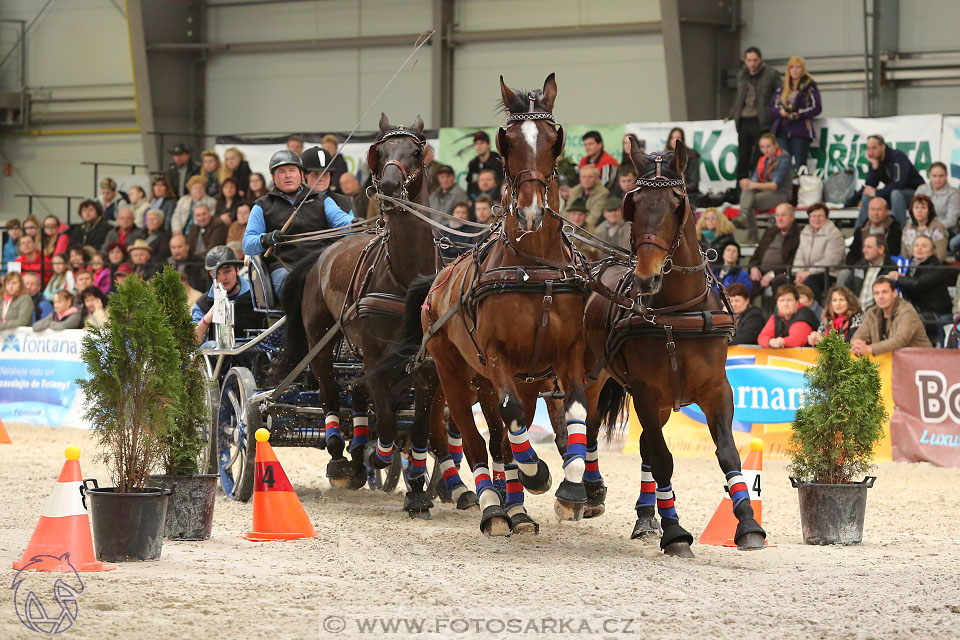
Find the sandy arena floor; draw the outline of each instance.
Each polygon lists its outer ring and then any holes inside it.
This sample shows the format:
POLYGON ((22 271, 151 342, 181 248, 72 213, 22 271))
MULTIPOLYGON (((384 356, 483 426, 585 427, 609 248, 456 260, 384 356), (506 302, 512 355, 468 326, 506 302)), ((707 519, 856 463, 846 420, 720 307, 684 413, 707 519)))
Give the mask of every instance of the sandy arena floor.
MULTIPOLYGON (((320 534, 316 539, 281 543, 252 543, 239 538, 251 526, 252 506, 218 498, 212 539, 205 542, 165 542, 161 562, 122 564, 113 572, 84 574, 77 621, 62 637, 144 639, 429 637, 433 638, 542 637, 615 638, 955 638, 960 636, 960 553, 957 548, 959 470, 893 463, 880 465, 868 502, 864 546, 851 548, 815 547, 802 545, 796 491, 790 487, 784 463, 768 462, 765 469, 763 523, 775 548, 752 553, 694 544, 695 560, 664 558, 656 544, 629 540, 639 482, 639 458, 611 453, 601 456, 601 469, 609 488, 607 513, 598 520, 560 524, 554 518, 552 493, 528 499, 529 511, 542 525, 539 537, 485 539, 479 534, 477 512, 456 512, 449 504, 437 507, 430 522, 410 521, 401 510, 402 495, 331 491, 323 475, 327 457, 322 451, 277 448, 278 456, 320 534), (399 624, 391 634, 381 624, 399 624)), ((64 459, 62 450, 71 443, 81 445, 83 474, 108 484, 106 469, 96 463, 88 432, 7 424, 15 445, 0 445, 0 559, 10 585, 15 573, 9 566, 21 556, 64 459)), ((715 460, 678 460, 674 483, 681 522, 697 537, 719 503, 721 476, 715 460)), ((0 607, 0 638, 36 638, 16 617, 12 590, 6 587, 0 607)), ((538 447, 556 476, 560 475, 559 458, 552 447, 538 447)))

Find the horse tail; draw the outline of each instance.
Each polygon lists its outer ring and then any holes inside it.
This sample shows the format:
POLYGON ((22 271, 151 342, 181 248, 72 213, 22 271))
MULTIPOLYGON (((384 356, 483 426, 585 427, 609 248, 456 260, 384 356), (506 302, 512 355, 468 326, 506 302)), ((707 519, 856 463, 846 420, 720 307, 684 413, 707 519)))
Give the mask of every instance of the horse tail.
POLYGON ((308 354, 308 347, 305 323, 303 317, 303 296, 306 280, 308 275, 317 261, 322 251, 316 251, 300 259, 294 266, 285 279, 283 289, 283 307, 286 313, 286 323, 284 329, 283 355, 278 362, 279 367, 275 372, 284 375, 288 372, 308 354))
POLYGON ((625 409, 628 397, 626 389, 613 378, 609 378, 603 386, 599 395, 597 409, 601 424, 604 428, 608 439, 617 434, 622 428, 620 417, 625 409))
POLYGON ((430 274, 416 278, 407 291, 405 302, 405 309, 401 324, 390 347, 385 351, 374 367, 359 380, 363 382, 374 377, 382 377, 396 386, 406 384, 410 376, 406 368, 407 363, 417 354, 421 345, 423 334, 421 319, 421 308, 434 283, 435 275, 430 274))

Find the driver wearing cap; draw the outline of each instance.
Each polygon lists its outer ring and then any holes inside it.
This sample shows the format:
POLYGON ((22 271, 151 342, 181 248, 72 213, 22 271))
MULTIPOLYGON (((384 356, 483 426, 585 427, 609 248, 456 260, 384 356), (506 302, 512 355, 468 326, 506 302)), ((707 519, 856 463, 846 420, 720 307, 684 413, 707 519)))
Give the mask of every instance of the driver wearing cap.
MULTIPOLYGON (((234 327, 236 331, 265 328, 265 316, 254 310, 250 283, 238 274, 238 269, 244 264, 237 257, 233 249, 223 245, 215 246, 206 254, 205 267, 210 276, 226 290, 228 299, 234 302, 234 327)), ((191 311, 193 320, 196 324, 196 344, 202 344, 208 340, 208 335, 213 316, 215 284, 212 284, 206 295, 198 299, 191 311)))

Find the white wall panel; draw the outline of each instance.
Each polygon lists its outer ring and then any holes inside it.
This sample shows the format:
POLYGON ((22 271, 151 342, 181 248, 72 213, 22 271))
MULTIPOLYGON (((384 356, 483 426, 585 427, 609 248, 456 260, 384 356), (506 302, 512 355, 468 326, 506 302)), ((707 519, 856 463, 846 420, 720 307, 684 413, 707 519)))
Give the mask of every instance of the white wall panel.
POLYGON ((455 14, 461 30, 486 30, 597 24, 658 21, 660 17, 659 0, 525 0, 521 2, 514 0, 457 0, 455 14))

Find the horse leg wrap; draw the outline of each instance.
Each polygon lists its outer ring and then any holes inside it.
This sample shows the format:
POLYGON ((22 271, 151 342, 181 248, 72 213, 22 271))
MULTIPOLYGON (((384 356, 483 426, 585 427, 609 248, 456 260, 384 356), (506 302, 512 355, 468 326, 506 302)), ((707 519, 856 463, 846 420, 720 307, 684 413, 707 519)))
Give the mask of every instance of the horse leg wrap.
POLYGON ((641 464, 641 492, 636 504, 636 508, 639 514, 640 509, 644 507, 650 507, 652 510, 656 505, 656 484, 652 474, 651 467, 645 464, 641 464))
POLYGON ((345 442, 340 427, 340 422, 339 417, 336 413, 330 412, 325 416, 325 438, 326 448, 331 457, 337 459, 343 457, 343 451, 345 442))
POLYGON ((514 459, 522 473, 528 476, 534 476, 538 471, 538 467, 539 459, 532 447, 529 439, 527 427, 523 426, 514 430, 515 423, 514 422, 508 432, 508 437, 513 455, 514 459))
POLYGON ((349 450, 351 454, 363 448, 369 440, 369 418, 365 415, 355 415, 353 419, 353 436, 350 441, 349 450))
POLYGON ((568 441, 567 450, 563 457, 563 463, 565 482, 582 483, 586 467, 586 426, 584 421, 576 419, 567 419, 568 441))
POLYGON ((487 465, 483 463, 479 463, 474 466, 473 471, 476 489, 482 513, 480 525, 481 532, 486 533, 486 529, 491 520, 498 517, 509 520, 501 502, 499 495, 493 486, 487 465))
MULTIPOLYGON (((665 487, 657 487, 656 494, 657 508, 661 519, 664 523, 668 520, 678 521, 678 517, 675 505, 675 494, 672 489, 672 485, 668 483, 665 487)), ((666 530, 666 524, 664 524, 664 530, 666 530)))
POLYGON ((451 457, 455 467, 459 467, 460 464, 463 457, 463 447, 461 434, 454 431, 449 427, 447 429, 447 434, 448 452, 451 457))
POLYGON ((602 477, 599 468, 597 445, 595 442, 592 448, 586 448, 585 467, 583 478, 584 482, 595 483, 599 482, 602 483, 602 477))
POLYGON ((470 493, 460 477, 455 463, 450 455, 441 458, 440 467, 443 477, 445 486, 450 495, 451 499, 455 502, 459 502, 461 496, 470 493))
POLYGON ((426 447, 420 449, 416 447, 411 447, 411 457, 408 478, 411 480, 424 477, 426 473, 427 450, 426 447))
POLYGON ((745 501, 749 501, 749 491, 745 480, 739 471, 731 471, 726 474, 726 484, 727 490, 732 502, 732 507, 735 513, 738 506, 745 501))
POLYGON ((385 468, 392 462, 393 450, 394 446, 393 442, 385 443, 378 438, 374 460, 374 464, 379 468, 385 468))
POLYGON ((500 495, 502 501, 506 499, 507 483, 503 462, 497 462, 495 459, 492 463, 492 480, 494 488, 500 495))

